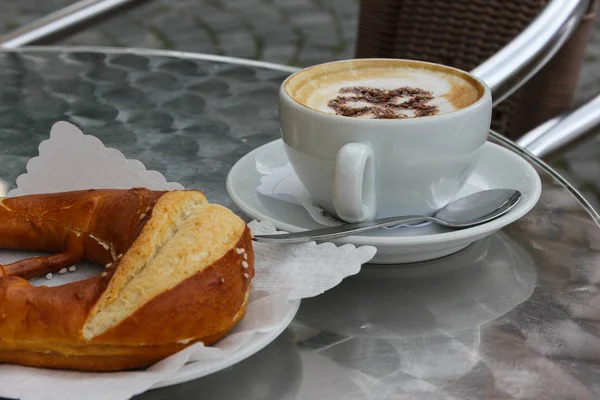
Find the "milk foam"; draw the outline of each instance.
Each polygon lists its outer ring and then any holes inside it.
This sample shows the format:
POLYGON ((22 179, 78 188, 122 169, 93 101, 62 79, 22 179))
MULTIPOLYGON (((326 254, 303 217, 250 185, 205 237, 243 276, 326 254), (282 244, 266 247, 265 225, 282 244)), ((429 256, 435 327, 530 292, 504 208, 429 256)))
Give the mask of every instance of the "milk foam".
MULTIPOLYGON (((309 82, 305 88, 305 97, 302 103, 311 108, 327 113, 336 114, 335 110, 329 106, 330 100, 340 97, 351 98, 357 96, 353 93, 340 93, 341 88, 363 87, 388 90, 393 90, 405 87, 424 90, 430 93, 434 97, 425 104, 437 107, 436 115, 450 113, 473 103, 477 96, 477 88, 458 75, 428 69, 408 67, 391 68, 360 69, 353 71, 348 71, 343 77, 327 74, 319 76, 309 82), (473 93, 473 100, 469 104, 463 105, 459 102, 454 101, 454 97, 465 92, 465 88, 473 93)), ((358 109, 365 107, 373 106, 373 104, 365 101, 349 101, 344 104, 350 107, 358 109)), ((415 116, 414 110, 408 109, 398 109, 398 114, 410 118, 415 116)), ((410 99, 410 96, 395 99, 394 103, 402 103, 410 99)), ((373 118, 373 114, 360 115, 359 118, 373 118)))

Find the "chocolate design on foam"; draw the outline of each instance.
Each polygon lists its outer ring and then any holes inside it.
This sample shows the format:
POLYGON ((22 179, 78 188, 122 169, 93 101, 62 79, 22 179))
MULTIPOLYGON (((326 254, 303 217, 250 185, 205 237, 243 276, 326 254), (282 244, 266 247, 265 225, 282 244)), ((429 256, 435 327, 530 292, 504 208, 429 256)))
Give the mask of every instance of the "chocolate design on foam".
POLYGON ((431 92, 417 88, 404 87, 392 90, 379 89, 361 86, 355 87, 344 87, 339 90, 339 94, 353 94, 356 96, 339 96, 329 101, 328 106, 334 110, 337 115, 352 117, 359 117, 364 115, 371 114, 374 119, 396 119, 408 118, 410 117, 401 113, 402 110, 413 110, 415 113, 414 117, 421 117, 435 115, 439 110, 437 106, 427 104, 428 101, 434 98, 431 92), (349 104, 354 102, 368 102, 373 106, 353 107, 349 104), (402 102, 398 102, 397 99, 407 99, 402 102))

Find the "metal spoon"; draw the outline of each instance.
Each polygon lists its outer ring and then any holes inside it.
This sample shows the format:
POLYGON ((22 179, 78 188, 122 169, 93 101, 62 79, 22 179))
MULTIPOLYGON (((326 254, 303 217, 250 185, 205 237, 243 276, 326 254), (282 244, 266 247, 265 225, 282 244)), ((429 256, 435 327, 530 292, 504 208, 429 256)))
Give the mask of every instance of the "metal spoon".
POLYGON ((269 243, 295 243, 331 239, 385 227, 424 221, 430 221, 451 228, 466 228, 486 223, 507 213, 518 203, 522 195, 518 190, 508 189, 493 189, 477 192, 454 201, 436 212, 433 216, 423 216, 415 215, 383 218, 357 223, 346 224, 339 226, 285 234, 265 235, 254 235, 254 241, 269 243))

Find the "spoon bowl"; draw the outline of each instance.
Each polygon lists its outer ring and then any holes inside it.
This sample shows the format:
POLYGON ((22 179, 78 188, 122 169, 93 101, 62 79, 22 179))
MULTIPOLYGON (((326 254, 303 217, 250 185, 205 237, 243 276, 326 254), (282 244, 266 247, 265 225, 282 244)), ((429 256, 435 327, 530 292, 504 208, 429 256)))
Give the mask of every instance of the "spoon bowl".
POLYGON ((357 223, 346 224, 339 226, 285 234, 265 235, 256 235, 253 239, 258 242, 273 243, 297 243, 311 241, 321 241, 373 230, 379 228, 425 221, 430 221, 450 228, 461 229, 486 223, 507 213, 518 203, 522 196, 520 191, 512 189, 492 189, 477 192, 461 198, 450 203, 439 210, 432 216, 415 215, 383 218, 357 223))
POLYGON ((435 213, 431 220, 445 226, 453 228, 465 228, 482 224, 488 222, 505 214, 513 208, 518 202, 522 196, 518 190, 508 189, 494 189, 477 192, 459 199, 447 205, 435 213))

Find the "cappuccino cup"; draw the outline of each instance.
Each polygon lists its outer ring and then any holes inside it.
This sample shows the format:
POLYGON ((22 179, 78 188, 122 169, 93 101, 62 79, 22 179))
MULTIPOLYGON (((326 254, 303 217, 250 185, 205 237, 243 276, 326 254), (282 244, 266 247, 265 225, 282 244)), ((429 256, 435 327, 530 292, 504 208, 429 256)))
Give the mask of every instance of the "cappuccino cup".
POLYGON ((296 174, 316 203, 332 214, 347 222, 359 222, 375 218, 404 215, 431 215, 454 199, 474 169, 489 132, 492 107, 491 92, 484 82, 466 72, 443 65, 417 61, 393 59, 355 59, 316 65, 293 74, 284 81, 279 91, 281 132, 286 152, 296 174))

